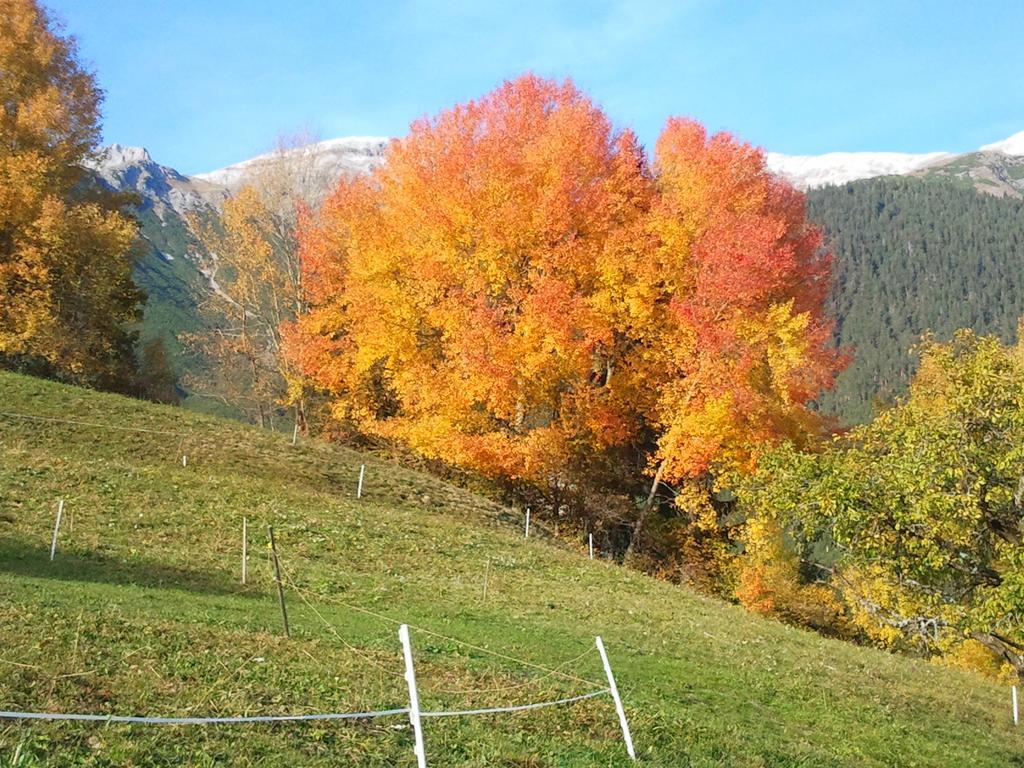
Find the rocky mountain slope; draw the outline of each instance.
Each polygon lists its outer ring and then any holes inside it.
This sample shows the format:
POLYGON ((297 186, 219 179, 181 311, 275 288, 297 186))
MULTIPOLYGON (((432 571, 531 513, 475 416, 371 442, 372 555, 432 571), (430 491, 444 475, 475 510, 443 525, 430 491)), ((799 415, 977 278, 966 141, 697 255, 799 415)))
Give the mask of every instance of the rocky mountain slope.
POLYGON ((89 166, 104 184, 113 190, 135 192, 142 200, 143 207, 152 210, 163 221, 174 215, 183 216, 202 210, 223 200, 228 191, 224 186, 195 177, 188 177, 169 167, 155 163, 145 148, 114 144, 105 148, 89 166))
POLYGON ((387 139, 368 137, 352 137, 270 153, 212 172, 189 176, 153 160, 146 148, 114 144, 105 148, 89 165, 94 183, 113 191, 133 194, 137 201, 133 208, 146 249, 136 269, 136 280, 148 295, 141 330, 142 343, 160 338, 178 374, 202 364, 181 344, 180 337, 199 328, 196 306, 211 285, 188 228, 187 217, 211 215, 246 183, 271 183, 287 172, 290 186, 297 186, 305 198, 315 203, 340 177, 365 173, 382 161, 387 139))
POLYGON ((351 176, 366 173, 382 163, 388 139, 381 137, 346 137, 269 153, 217 170, 192 176, 193 183, 211 186, 233 194, 246 184, 265 176, 277 174, 284 165, 292 175, 297 177, 305 199, 319 200, 340 176, 351 176))

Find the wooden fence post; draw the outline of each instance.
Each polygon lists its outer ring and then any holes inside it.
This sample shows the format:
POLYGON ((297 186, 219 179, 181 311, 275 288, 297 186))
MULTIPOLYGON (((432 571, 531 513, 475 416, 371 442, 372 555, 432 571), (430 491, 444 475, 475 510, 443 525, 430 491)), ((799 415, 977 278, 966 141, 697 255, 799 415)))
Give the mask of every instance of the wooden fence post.
POLYGON ((488 593, 489 579, 489 575, 491 564, 491 559, 489 556, 486 563, 483 586, 483 601, 486 602, 488 593))
POLYGON ((290 638, 290 631, 287 611, 286 609, 285 598, 281 576, 279 562, 273 530, 273 526, 268 526, 268 531, 271 547, 272 557, 275 573, 275 580, 277 584, 279 600, 283 621, 284 629, 286 636, 290 638))

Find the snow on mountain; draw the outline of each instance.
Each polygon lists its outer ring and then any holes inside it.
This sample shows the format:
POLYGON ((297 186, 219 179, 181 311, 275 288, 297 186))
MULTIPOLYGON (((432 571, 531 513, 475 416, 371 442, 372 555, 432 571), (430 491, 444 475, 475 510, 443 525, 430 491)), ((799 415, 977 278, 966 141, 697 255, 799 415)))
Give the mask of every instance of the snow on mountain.
POLYGON ((196 175, 191 178, 224 188, 231 194, 264 171, 269 171, 280 164, 301 175, 300 184, 311 198, 317 198, 341 176, 353 176, 366 173, 383 163, 384 155, 389 139, 382 137, 344 137, 290 149, 264 154, 222 169, 196 175))
POLYGON ((851 181, 887 175, 901 175, 910 173, 953 157, 951 153, 941 152, 911 154, 888 152, 834 152, 815 156, 792 156, 776 153, 768 153, 766 158, 769 169, 802 189, 815 188, 833 184, 843 184, 851 181))
MULTIPOLYGON (((217 207, 246 183, 260 180, 260 173, 277 173, 278 166, 287 170, 291 187, 316 204, 341 176, 350 177, 369 172, 383 163, 389 139, 384 137, 356 136, 335 139, 286 150, 267 153, 214 171, 188 176, 153 161, 146 149, 115 144, 106 148, 90 166, 112 189, 136 191, 163 221, 169 209, 181 216, 210 205, 217 207)), ((1004 140, 983 146, 975 152, 957 155, 942 151, 918 154, 887 152, 835 152, 819 155, 788 155, 768 152, 767 167, 802 190, 887 175, 961 175, 978 182, 980 190, 991 192, 1000 184, 1001 193, 1019 194, 1023 192, 1016 169, 1009 174, 1003 166, 1022 165, 1024 156, 1024 130, 1004 140)))
POLYGON ((1018 156, 1024 156, 1024 131, 1021 131, 1001 141, 984 145, 979 150, 983 152, 996 152, 1007 155, 1018 156))
MULTIPOLYGON (((996 161, 979 159, 977 153, 996 153, 1011 158, 1024 156, 1024 130, 1001 141, 984 145, 974 152, 959 154, 940 152, 916 154, 885 152, 836 152, 811 156, 793 156, 776 153, 767 153, 767 164, 770 170, 785 178, 802 190, 887 175, 902 175, 928 173, 957 163, 955 170, 962 175, 961 165, 968 164, 974 177, 981 173, 975 166, 990 165, 996 161)), ((996 183, 1000 181, 1001 171, 996 168, 992 173, 996 183)), ((952 171, 943 171, 947 175, 952 175, 952 171)))
POLYGON ((170 210, 181 216, 204 207, 207 203, 190 178, 169 167, 155 163, 145 148, 113 144, 103 149, 95 159, 86 164, 89 169, 95 172, 104 183, 114 190, 135 192, 141 197, 144 205, 151 207, 163 221, 170 210))

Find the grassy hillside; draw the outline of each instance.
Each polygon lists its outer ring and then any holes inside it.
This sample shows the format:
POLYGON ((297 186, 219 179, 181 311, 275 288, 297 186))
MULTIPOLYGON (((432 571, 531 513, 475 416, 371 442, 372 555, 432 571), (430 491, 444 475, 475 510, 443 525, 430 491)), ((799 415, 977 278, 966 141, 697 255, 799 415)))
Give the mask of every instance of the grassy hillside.
MULTIPOLYGON (((441 710, 534 702, 582 693, 604 684, 592 637, 603 634, 627 707, 642 766, 1024 766, 1024 729, 1011 728, 1007 690, 965 674, 844 644, 778 625, 599 560, 539 535, 524 541, 517 515, 431 478, 318 442, 291 447, 289 438, 204 416, 0 373, 0 410, 149 430, 132 432, 0 417, 0 709, 154 715, 265 714, 353 711, 404 706, 407 700, 394 619, 420 627, 412 636, 424 709, 441 710), (293 638, 283 638, 265 544, 264 525, 274 524, 286 576, 293 638), (250 518, 250 583, 239 584, 241 520, 250 518), (57 498, 67 500, 57 559, 51 564, 48 550, 57 498), (358 465, 367 464, 366 497, 354 499, 358 465), (529 667, 507 657, 530 661, 560 674, 529 667)), ((22 745, 22 765, 87 766, 414 766, 407 720, 396 717, 338 723, 168 726, 0 721, 0 766, 22 745)), ((430 766, 610 766, 627 764, 611 699, 603 697, 531 712, 426 720, 426 748, 430 766)))

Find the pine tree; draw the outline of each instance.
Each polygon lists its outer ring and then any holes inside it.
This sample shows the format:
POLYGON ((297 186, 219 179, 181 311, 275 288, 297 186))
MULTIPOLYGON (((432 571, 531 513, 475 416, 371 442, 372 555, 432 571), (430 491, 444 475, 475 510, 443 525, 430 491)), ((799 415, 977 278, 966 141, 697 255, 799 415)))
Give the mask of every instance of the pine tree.
POLYGON ((853 361, 838 378, 835 389, 821 399, 823 410, 837 413, 848 422, 864 422, 877 410, 905 393, 917 364, 917 357, 908 353, 928 330, 941 340, 948 340, 959 327, 994 334, 1007 343, 1015 338, 1018 320, 1024 313, 1024 271, 1019 268, 1024 244, 1024 200, 996 197, 948 181, 887 176, 809 192, 808 197, 809 218, 823 225, 835 255, 835 281, 828 308, 836 315, 835 342, 850 349, 853 361))

